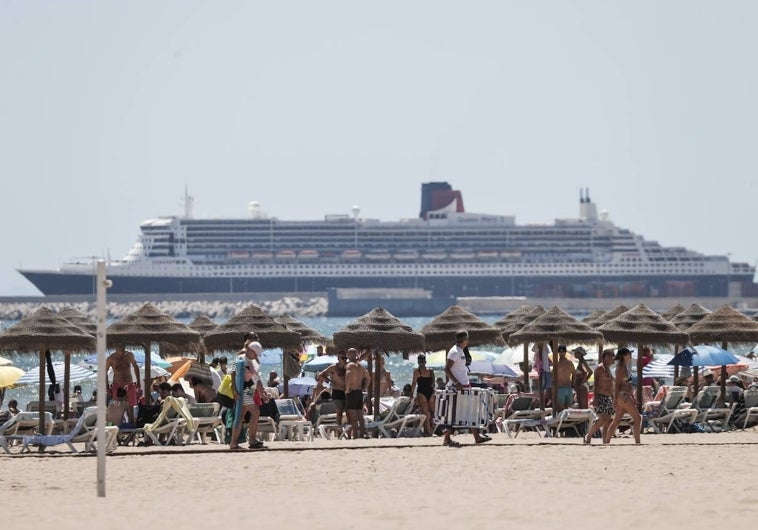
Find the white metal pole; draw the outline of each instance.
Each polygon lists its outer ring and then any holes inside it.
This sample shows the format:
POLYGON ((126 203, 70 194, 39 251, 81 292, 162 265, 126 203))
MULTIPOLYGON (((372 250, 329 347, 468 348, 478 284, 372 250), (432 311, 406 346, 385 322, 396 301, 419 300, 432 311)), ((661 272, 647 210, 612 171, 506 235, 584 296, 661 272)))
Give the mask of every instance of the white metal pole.
POLYGON ((106 321, 106 290, 108 286, 105 276, 105 260, 97 260, 96 267, 96 281, 97 315, 96 319, 97 331, 96 341, 98 365, 97 396, 97 485, 99 497, 105 497, 105 456, 106 452, 105 433, 107 392, 106 380, 107 380, 105 351, 106 343, 105 325, 106 321))

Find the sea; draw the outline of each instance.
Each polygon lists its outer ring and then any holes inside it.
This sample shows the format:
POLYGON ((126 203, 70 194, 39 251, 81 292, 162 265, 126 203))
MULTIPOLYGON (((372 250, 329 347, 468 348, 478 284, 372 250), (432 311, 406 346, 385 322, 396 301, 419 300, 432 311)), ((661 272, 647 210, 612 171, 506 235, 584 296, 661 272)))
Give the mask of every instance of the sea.
MULTIPOLYGON (((391 354, 387 359, 385 365, 392 375, 395 386, 401 389, 407 383, 411 383, 413 370, 416 366, 416 355, 411 355, 406 361, 400 354, 391 354)), ((329 337, 340 330, 356 319, 353 317, 302 317, 297 320, 329 337)), ((38 399, 38 384, 32 384, 7 389, 2 403, 4 407, 11 398, 17 400, 20 409, 25 410, 27 403, 38 399)), ((34 353, 5 352, 0 352, 0 355, 12 361, 13 365, 25 371, 35 368, 39 365, 38 354, 34 353)), ((81 385, 84 398, 89 399, 96 388, 97 381, 96 377, 70 383, 73 389, 74 384, 81 385)), ((401 320, 416 331, 432 320, 434 316, 427 317, 407 317, 401 320)), ((71 365, 81 365, 91 369, 97 368, 84 360, 87 356, 91 358, 92 352, 71 354, 71 365)), ((281 366, 263 363, 261 367, 262 376, 267 379, 271 371, 275 371, 281 376, 281 366)), ((52 362, 64 362, 63 352, 51 352, 52 362)), ((493 316, 482 316, 481 319, 492 324, 499 317, 493 316)), ((5 320, 0 328, 5 329, 13 325, 17 321, 5 320)), ((487 350, 496 353, 503 352, 503 347, 487 350)), ((193 319, 177 319, 187 324, 193 319)), ((157 353, 157 344, 153 349, 157 353)), ((229 352, 228 357, 236 352, 229 352)), ((218 321, 219 325, 225 321, 218 321)), ((451 340, 451 347, 455 341, 451 340)), ((443 375, 439 373, 434 376, 443 375)))

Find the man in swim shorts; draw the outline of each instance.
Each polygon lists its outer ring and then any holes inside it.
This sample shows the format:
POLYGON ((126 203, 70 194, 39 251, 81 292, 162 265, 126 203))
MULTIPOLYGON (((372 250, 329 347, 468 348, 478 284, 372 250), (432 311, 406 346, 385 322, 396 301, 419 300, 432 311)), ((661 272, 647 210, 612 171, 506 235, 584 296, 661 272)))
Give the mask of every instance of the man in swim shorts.
POLYGON ((557 389, 556 402, 553 407, 555 414, 565 409, 570 407, 573 402, 573 386, 575 371, 573 363, 566 358, 567 348, 565 344, 559 344, 557 348, 558 360, 554 367, 558 387, 557 389))
POLYGON ((598 418, 592 425, 584 439, 584 444, 590 444, 593 435, 599 430, 608 428, 615 413, 613 405, 613 385, 614 383, 611 368, 614 357, 614 353, 612 349, 605 349, 602 354, 601 364, 594 370, 594 391, 595 395, 593 405, 598 418))
POLYGON ((344 351, 340 351, 338 355, 338 360, 337 364, 331 366, 318 374, 318 377, 323 377, 331 384, 331 398, 336 410, 337 418, 337 425, 342 425, 343 415, 345 408, 345 401, 346 397, 345 388, 345 382, 347 367, 347 355, 344 351))
POLYGON ((369 384, 370 378, 368 370, 359 363, 358 358, 358 351, 354 348, 350 348, 347 352, 348 361, 346 366, 345 383, 344 391, 345 393, 345 404, 347 412, 347 419, 351 426, 351 437, 354 439, 363 437, 365 426, 365 422, 363 414, 363 393, 369 384))

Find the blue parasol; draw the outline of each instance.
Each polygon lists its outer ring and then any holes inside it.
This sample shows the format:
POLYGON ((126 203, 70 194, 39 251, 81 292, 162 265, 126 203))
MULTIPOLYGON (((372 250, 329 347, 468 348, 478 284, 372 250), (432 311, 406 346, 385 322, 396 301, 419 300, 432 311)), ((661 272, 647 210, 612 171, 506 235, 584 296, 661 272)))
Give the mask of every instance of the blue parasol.
POLYGON ((739 359, 730 352, 719 347, 706 345, 701 344, 693 347, 689 346, 679 352, 669 361, 668 365, 689 366, 721 366, 739 364, 739 359))

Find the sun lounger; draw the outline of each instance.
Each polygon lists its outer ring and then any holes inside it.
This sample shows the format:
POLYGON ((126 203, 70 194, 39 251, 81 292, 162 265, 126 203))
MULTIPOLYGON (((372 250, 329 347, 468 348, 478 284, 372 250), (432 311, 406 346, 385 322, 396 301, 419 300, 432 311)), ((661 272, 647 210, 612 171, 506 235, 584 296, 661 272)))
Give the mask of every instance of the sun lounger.
POLYGON ((182 445, 184 441, 182 437, 182 431, 192 432, 195 427, 195 420, 189 412, 187 408, 186 401, 182 398, 167 397, 164 401, 158 418, 153 423, 145 424, 144 428, 144 432, 152 441, 156 445, 168 445, 174 443, 178 445, 182 445))
POLYGON ((556 437, 560 436, 561 430, 570 429, 574 431, 578 437, 582 436, 579 430, 579 426, 584 425, 588 426, 598 418, 593 409, 576 409, 570 408, 562 410, 557 416, 546 418, 547 426, 546 435, 550 437, 553 433, 556 437))
POLYGON ((692 408, 682 408, 683 400, 686 394, 686 387, 672 387, 667 393, 664 399, 661 403, 656 416, 647 417, 650 426, 652 426, 656 433, 667 432, 680 432, 680 426, 684 424, 694 424, 698 411, 692 408))
MULTIPOLYGON (((9 446, 17 442, 21 442, 24 436, 36 434, 40 419, 39 412, 20 412, 0 426, 0 446, 6 453, 10 453, 9 446)), ((46 431, 44 434, 48 435, 52 433, 53 425, 53 415, 49 412, 45 412, 45 423, 46 431)))
POLYGON ((749 424, 755 426, 758 422, 758 390, 750 389, 746 389, 743 394, 745 406, 745 418, 742 427, 743 430, 747 428, 749 424))
POLYGON ((223 422, 219 414, 220 403, 203 403, 188 406, 188 410, 195 421, 195 428, 191 431, 186 440, 187 445, 196 437, 201 444, 206 444, 206 434, 211 433, 215 436, 217 443, 222 443, 224 439, 224 427, 223 422))
POLYGON ((495 424, 501 432, 505 432, 509 438, 515 438, 521 430, 528 429, 532 429, 538 432, 542 431, 546 432, 546 411, 536 409, 537 400, 531 396, 520 396, 513 401, 511 405, 511 414, 504 420, 495 424))
POLYGON ((306 420, 293 398, 286 398, 284 399, 276 399, 275 401, 279 414, 279 431, 278 436, 279 440, 283 440, 287 439, 292 440, 296 439, 312 441, 313 437, 313 425, 310 421, 306 420))
POLYGON ((727 427, 732 412, 731 408, 717 406, 720 395, 720 388, 717 386, 709 386, 702 389, 693 401, 692 408, 699 412, 693 422, 702 425, 703 429, 707 431, 716 432, 716 427, 722 430, 727 427))

